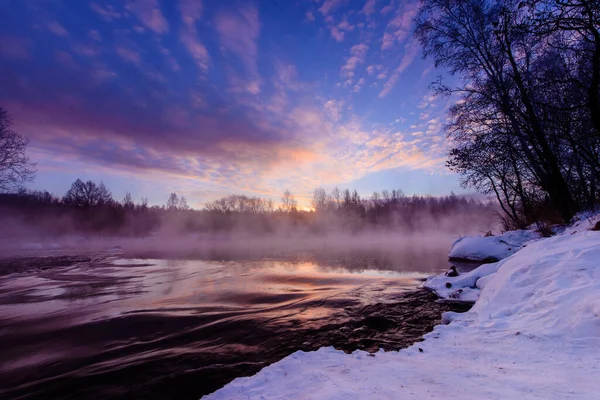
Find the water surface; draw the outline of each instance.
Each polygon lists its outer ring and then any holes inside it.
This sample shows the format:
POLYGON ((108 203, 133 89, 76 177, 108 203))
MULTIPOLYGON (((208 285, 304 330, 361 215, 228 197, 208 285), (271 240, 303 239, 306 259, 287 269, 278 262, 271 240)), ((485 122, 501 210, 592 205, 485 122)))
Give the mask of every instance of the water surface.
POLYGON ((5 261, 0 274, 0 341, 4 344, 0 356, 0 398, 106 398, 110 397, 145 398, 197 398, 237 376, 247 375, 297 349, 313 349, 327 344, 328 338, 347 329, 344 338, 361 336, 362 343, 377 349, 395 336, 369 334, 394 329, 382 306, 396 304, 403 294, 414 289, 424 277, 445 268, 445 254, 376 252, 358 254, 346 251, 315 254, 299 253, 275 257, 191 260, 137 259, 119 255, 60 260, 36 258, 31 261, 5 261), (371 310, 361 335, 351 333, 357 320, 367 318, 366 310, 371 310))

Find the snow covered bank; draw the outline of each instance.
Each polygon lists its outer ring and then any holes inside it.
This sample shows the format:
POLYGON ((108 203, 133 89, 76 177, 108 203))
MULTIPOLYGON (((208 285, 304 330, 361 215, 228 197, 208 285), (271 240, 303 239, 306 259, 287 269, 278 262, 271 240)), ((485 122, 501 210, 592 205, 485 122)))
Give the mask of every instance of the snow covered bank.
POLYGON ((515 253, 526 243, 530 241, 542 237, 539 233, 529 230, 520 230, 516 231, 510 231, 498 236, 489 236, 485 237, 477 236, 467 236, 459 238, 453 244, 449 256, 450 259, 475 261, 497 261, 505 258, 515 253))
POLYGON ((432 291, 439 297, 446 300, 462 302, 473 303, 478 299, 481 291, 485 285, 495 274, 502 264, 502 261, 483 265, 469 272, 455 276, 449 276, 442 274, 427 279, 422 286, 432 291))
POLYGON ((481 288, 480 298, 470 312, 462 314, 445 314, 444 319, 449 325, 439 325, 421 342, 399 352, 379 352, 372 356, 360 351, 348 355, 330 348, 324 348, 312 353, 298 352, 264 369, 253 377, 237 379, 222 389, 206 397, 207 400, 226 399, 455 399, 597 399, 600 392, 600 382, 597 378, 600 367, 600 232, 588 230, 590 225, 581 224, 567 229, 561 235, 532 242, 515 254, 497 263, 484 265, 471 273, 454 278, 456 286, 474 283, 481 288))
MULTIPOLYGON (((541 235, 533 230, 519 230, 517 231, 509 231, 499 236, 479 237, 463 237, 456 240, 453 244, 449 254, 450 259, 485 260, 501 260, 496 262, 483 265, 471 271, 455 276, 451 273, 444 273, 427 279, 422 286, 432 291, 442 299, 450 301, 473 303, 478 299, 482 289, 493 279, 496 273, 502 266, 507 258, 536 241, 541 239, 541 235)), ((560 232, 559 236, 573 235, 578 232, 589 231, 600 221, 600 214, 581 213, 576 216, 570 226, 555 229, 560 232)))

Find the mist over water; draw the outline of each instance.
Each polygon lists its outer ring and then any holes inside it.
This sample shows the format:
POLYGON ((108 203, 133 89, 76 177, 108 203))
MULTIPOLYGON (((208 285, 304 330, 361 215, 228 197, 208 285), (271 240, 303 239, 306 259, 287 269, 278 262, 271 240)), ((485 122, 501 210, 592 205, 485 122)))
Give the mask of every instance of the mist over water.
POLYGON ((380 217, 377 224, 343 215, 307 213, 287 213, 267 215, 239 214, 217 216, 196 211, 186 212, 157 211, 155 216, 141 215, 117 230, 83 229, 79 222, 90 215, 97 219, 96 210, 80 210, 81 216, 71 211, 58 215, 45 211, 40 213, 12 212, 3 213, 0 222, 4 228, 0 234, 0 248, 4 256, 34 254, 39 251, 42 256, 51 253, 61 254, 94 253, 119 246, 130 255, 160 258, 185 258, 190 257, 215 259, 244 258, 259 256, 284 255, 303 251, 344 250, 378 251, 395 250, 414 252, 425 251, 430 248, 448 251, 451 244, 457 237, 494 231, 498 231, 500 227, 492 206, 476 206, 435 215, 423 210, 380 217), (141 221, 155 220, 153 229, 137 234, 132 226, 141 221))

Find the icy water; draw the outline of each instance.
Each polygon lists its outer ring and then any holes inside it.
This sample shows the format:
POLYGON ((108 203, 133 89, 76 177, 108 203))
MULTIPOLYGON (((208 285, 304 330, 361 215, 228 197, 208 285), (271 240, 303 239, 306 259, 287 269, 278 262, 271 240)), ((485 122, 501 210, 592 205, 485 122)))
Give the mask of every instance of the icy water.
POLYGON ((410 344, 437 322, 441 310, 427 293, 411 294, 423 278, 448 267, 444 252, 354 254, 350 251, 323 254, 296 254, 283 257, 224 260, 189 260, 133 259, 121 256, 37 258, 3 261, 0 276, 0 398, 198 398, 217 389, 235 377, 248 375, 296 350, 313 350, 324 345, 333 345, 344 350, 385 348, 396 349, 410 344))

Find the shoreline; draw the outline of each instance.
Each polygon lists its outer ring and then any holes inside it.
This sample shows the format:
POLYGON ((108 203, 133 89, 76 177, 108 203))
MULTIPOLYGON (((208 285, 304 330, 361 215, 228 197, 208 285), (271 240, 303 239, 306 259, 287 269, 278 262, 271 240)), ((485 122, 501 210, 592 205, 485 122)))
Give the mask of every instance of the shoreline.
POLYGON ((592 218, 579 219, 551 238, 541 238, 533 231, 507 232, 503 237, 532 238, 522 242, 518 247, 497 237, 460 239, 461 251, 484 255, 489 251, 506 254, 506 258, 457 276, 441 274, 424 282, 445 301, 456 299, 474 301, 473 307, 466 313, 445 312, 440 325, 424 336, 423 341, 396 352, 377 352, 373 358, 361 350, 346 355, 332 348, 322 348, 314 352, 297 352, 251 377, 238 379, 203 399, 213 400, 313 398, 322 400, 399 398, 419 400, 425 398, 439 399, 460 398, 464 400, 523 398, 529 399, 560 400, 565 398, 596 399, 600 389, 596 374, 600 352, 600 252, 600 233, 591 228, 600 220, 600 214, 592 218))

